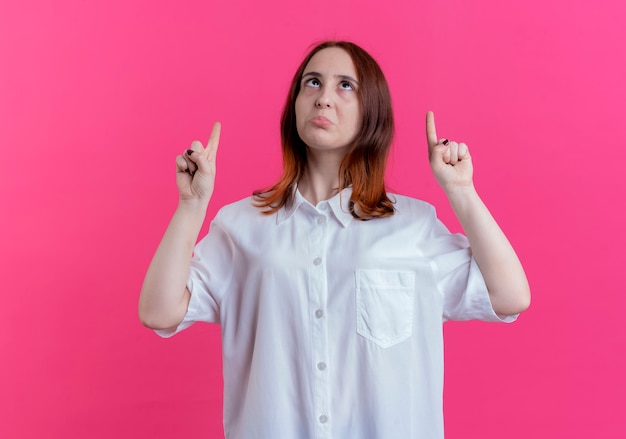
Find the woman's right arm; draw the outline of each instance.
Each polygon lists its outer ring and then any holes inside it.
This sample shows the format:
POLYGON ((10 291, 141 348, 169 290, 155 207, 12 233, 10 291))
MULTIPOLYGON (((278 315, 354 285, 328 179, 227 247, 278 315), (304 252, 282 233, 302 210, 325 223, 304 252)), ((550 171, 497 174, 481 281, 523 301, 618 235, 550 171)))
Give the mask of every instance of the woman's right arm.
POLYGON ((182 321, 186 313, 190 298, 190 293, 186 287, 193 250, 206 215, 206 210, 214 188, 216 155, 218 147, 221 125, 217 122, 213 127, 206 149, 197 141, 192 143, 191 149, 176 158, 177 174, 177 184, 180 196, 178 206, 154 255, 145 277, 139 300, 139 318, 145 326, 155 329, 163 329, 175 327, 182 321))

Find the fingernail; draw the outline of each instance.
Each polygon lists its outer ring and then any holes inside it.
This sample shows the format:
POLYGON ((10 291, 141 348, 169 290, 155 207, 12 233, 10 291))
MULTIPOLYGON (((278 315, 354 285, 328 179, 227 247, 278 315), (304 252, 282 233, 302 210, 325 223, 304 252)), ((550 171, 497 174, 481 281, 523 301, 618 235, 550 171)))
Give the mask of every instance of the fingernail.
POLYGON ((186 151, 187 155, 191 155, 194 151, 190 149, 189 149, 186 151))
POLYGON ((444 146, 447 146, 449 142, 447 139, 444 139, 442 143, 443 143, 444 146))

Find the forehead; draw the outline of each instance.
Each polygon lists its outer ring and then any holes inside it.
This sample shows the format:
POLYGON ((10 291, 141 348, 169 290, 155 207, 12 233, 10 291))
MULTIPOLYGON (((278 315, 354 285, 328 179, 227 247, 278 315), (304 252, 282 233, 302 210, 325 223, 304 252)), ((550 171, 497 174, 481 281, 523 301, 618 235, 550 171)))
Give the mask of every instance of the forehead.
POLYGON ((344 75, 354 77, 356 80, 357 76, 356 69, 350 55, 343 49, 336 47, 332 47, 323 49, 315 54, 310 60, 306 66, 303 73, 316 72, 325 75, 344 75))

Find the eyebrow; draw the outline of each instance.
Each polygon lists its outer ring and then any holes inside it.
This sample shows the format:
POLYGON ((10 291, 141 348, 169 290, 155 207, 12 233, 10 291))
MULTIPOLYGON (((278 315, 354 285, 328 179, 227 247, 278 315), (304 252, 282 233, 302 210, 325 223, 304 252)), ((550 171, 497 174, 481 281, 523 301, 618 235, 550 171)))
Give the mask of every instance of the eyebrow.
MULTIPOLYGON (((355 82, 353 83, 358 84, 358 81, 354 78, 350 76, 346 75, 334 75, 335 78, 339 78, 340 79, 355 82)), ((312 71, 311 72, 307 72, 302 75, 302 79, 303 79, 308 76, 318 77, 322 77, 323 75, 318 72, 312 71)))

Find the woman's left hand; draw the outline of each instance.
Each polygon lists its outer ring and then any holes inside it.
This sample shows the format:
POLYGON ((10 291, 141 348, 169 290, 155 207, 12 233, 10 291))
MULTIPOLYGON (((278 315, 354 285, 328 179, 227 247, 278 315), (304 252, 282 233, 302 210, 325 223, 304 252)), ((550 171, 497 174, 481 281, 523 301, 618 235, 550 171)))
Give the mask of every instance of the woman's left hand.
POLYGON ((444 190, 470 244, 471 250, 487 286, 493 310, 499 315, 514 315, 527 309, 530 303, 530 291, 525 273, 513 248, 493 217, 476 192, 472 181, 473 168, 471 158, 466 144, 437 139, 433 112, 428 112, 426 116, 426 130, 431 168, 437 180, 444 190))
POLYGON ((428 111, 426 117, 426 133, 428 145, 430 165, 435 177, 440 185, 446 193, 456 190, 473 186, 473 166, 467 145, 446 139, 438 139, 437 137, 434 116, 434 112, 428 111))

